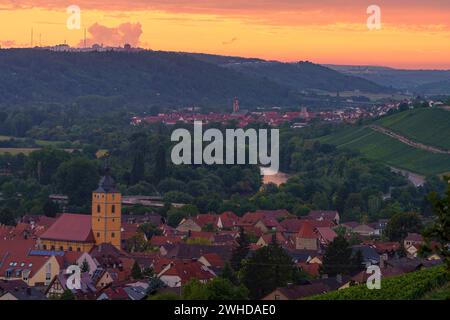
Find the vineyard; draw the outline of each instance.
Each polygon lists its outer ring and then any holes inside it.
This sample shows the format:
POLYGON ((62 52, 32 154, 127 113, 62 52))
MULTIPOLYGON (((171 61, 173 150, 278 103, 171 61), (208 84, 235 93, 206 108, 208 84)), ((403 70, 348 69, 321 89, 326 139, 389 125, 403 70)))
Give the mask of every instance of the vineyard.
POLYGON ((353 126, 339 131, 330 135, 320 138, 321 142, 335 145, 339 148, 346 148, 359 151, 366 157, 373 160, 379 161, 394 167, 403 169, 423 175, 430 175, 439 174, 450 171, 450 155, 446 154, 437 154, 409 146, 395 139, 366 127, 358 126, 353 126))
POLYGON ((450 276, 446 271, 444 267, 440 266, 389 278, 381 281, 381 289, 377 290, 369 290, 365 284, 327 293, 322 295, 316 296, 309 298, 315 300, 411 300, 420 299, 429 292, 436 288, 443 286, 450 280, 450 276))

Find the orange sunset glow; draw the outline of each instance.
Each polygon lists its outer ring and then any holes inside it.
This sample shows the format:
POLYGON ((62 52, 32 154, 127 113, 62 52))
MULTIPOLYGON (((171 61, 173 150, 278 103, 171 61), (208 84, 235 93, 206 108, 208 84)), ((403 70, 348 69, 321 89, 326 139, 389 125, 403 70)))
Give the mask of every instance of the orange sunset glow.
POLYGON ((221 1, 217 0, 164 0, 98 1, 26 0, 10 1, 0 0, 0 44, 2 48, 16 47, 45 46, 67 43, 71 46, 84 46, 84 32, 86 28, 87 46, 96 43, 111 46, 121 46, 125 43, 144 48, 156 50, 198 52, 259 58, 285 61, 308 60, 319 63, 366 65, 381 65, 404 68, 450 69, 450 2, 439 0, 420 1, 416 0, 367 1, 335 0, 314 1, 288 0, 221 1), (365 22, 369 16, 366 11, 367 7, 373 4, 380 6, 382 29, 369 31, 365 22), (69 30, 66 25, 69 14, 65 9, 70 5, 78 5, 81 10, 81 29, 69 30))

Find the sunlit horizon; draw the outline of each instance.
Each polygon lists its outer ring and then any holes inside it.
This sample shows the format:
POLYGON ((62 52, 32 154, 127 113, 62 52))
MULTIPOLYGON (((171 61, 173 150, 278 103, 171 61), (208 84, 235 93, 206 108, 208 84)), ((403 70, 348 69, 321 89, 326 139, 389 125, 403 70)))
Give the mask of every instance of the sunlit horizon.
POLYGON ((242 0, 229 1, 225 4, 215 0, 166 0, 134 0, 127 2, 100 1, 94 5, 85 0, 76 1, 81 10, 81 29, 69 30, 66 25, 69 15, 66 11, 67 5, 65 1, 17 0, 0 3, 0 48, 26 47, 35 46, 50 46, 66 43, 72 47, 83 47, 85 29, 88 47, 95 43, 118 47, 130 42, 131 46, 160 51, 191 52, 273 60, 285 62, 308 61, 319 64, 327 64, 388 67, 400 69, 420 69, 435 70, 450 69, 450 4, 443 4, 438 0, 431 0, 424 4, 417 0, 377 1, 381 9, 381 30, 369 30, 366 25, 368 4, 364 1, 326 0, 316 4, 303 1, 283 0, 254 1, 252 5, 242 0))

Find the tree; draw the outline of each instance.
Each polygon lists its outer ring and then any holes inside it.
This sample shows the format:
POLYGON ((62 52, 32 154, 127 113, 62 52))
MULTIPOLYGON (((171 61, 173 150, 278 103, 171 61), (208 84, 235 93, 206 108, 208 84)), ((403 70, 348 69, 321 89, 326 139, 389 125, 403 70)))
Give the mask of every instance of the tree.
POLYGON ((180 297, 176 294, 172 292, 164 292, 162 293, 157 294, 153 295, 151 295, 146 299, 149 300, 164 300, 162 301, 171 300, 180 300, 180 297))
POLYGON ((130 144, 130 151, 133 156, 133 163, 131 172, 130 177, 130 184, 135 185, 144 178, 145 174, 145 159, 148 147, 147 139, 147 135, 144 133, 136 133, 131 136, 129 140, 130 144))
POLYGON ((142 278, 142 272, 140 267, 138 263, 135 261, 132 267, 131 274, 132 278, 135 280, 143 279, 142 278))
POLYGON ((189 204, 187 205, 183 205, 185 206, 179 208, 175 208, 173 207, 168 210, 167 215, 167 222, 170 226, 175 227, 181 222, 183 218, 185 218, 197 215, 199 212, 196 206, 194 205, 189 204))
POLYGON ((167 164, 166 161, 166 151, 164 147, 164 145, 160 144, 159 145, 156 152, 155 159, 154 175, 156 183, 158 183, 163 179, 166 177, 167 164))
POLYGON ((402 241, 406 237, 408 233, 419 233, 422 227, 422 223, 420 218, 418 214, 413 212, 409 212, 405 213, 399 213, 392 216, 389 220, 386 226, 385 235, 392 241, 402 241))
POLYGON ((355 274, 363 270, 363 261, 364 261, 362 252, 360 251, 362 250, 357 250, 353 255, 351 259, 351 274, 355 274))
POLYGON ((59 191, 67 195, 71 204, 78 205, 85 205, 90 202, 92 192, 97 186, 99 179, 99 174, 95 162, 85 158, 77 157, 62 163, 58 168, 56 174, 56 180, 59 191))
POLYGON ((148 244, 144 237, 144 233, 137 233, 125 241, 125 245, 126 251, 131 252, 144 252, 147 248, 147 244, 148 244))
POLYGON ((280 245, 275 242, 271 242, 269 245, 255 251, 250 258, 245 261, 240 272, 241 283, 249 290, 251 299, 259 299, 271 292, 276 288, 285 286, 290 282, 297 281, 296 272, 297 267, 289 256, 280 245))
POLYGON ((144 234, 145 234, 146 238, 149 239, 153 237, 153 235, 158 235, 156 236, 162 235, 162 230, 150 223, 144 223, 140 225, 139 224, 138 230, 144 234))
POLYGON ((237 286, 233 285, 229 280, 222 278, 218 277, 206 283, 202 283, 196 279, 192 279, 183 287, 183 291, 182 295, 183 299, 190 300, 243 300, 248 298, 248 291, 243 285, 237 286))
POLYGON ((236 285, 238 284, 238 278, 235 272, 232 268, 229 262, 226 262, 219 276, 230 281, 232 283, 236 285))
POLYGON ((247 256, 249 252, 249 246, 250 244, 246 234, 245 233, 243 229, 244 228, 241 228, 239 236, 237 240, 238 246, 233 249, 232 256, 230 262, 231 266, 233 270, 240 270, 242 263, 242 262, 247 256))
POLYGON ((43 207, 43 211, 45 216, 50 217, 55 217, 59 210, 59 205, 51 200, 49 199, 47 199, 44 204, 43 207))
POLYGON ((13 212, 13 211, 8 208, 4 208, 0 210, 0 224, 2 224, 12 226, 16 225, 15 220, 15 216, 13 212))
POLYGON ((80 268, 82 273, 85 273, 90 271, 90 267, 86 259, 84 259, 80 268))
POLYGON ((446 193, 444 197, 440 197, 436 192, 430 194, 428 198, 432 205, 433 211, 436 217, 435 223, 424 232, 424 237, 427 243, 423 250, 426 252, 434 249, 443 259, 447 267, 448 272, 450 272, 450 252, 449 248, 450 238, 450 178, 446 176, 445 180, 448 184, 446 193), (431 249, 430 242, 435 241, 440 244, 431 249))
POLYGON ((142 272, 142 276, 145 278, 151 279, 155 276, 154 271, 152 267, 145 267, 143 271, 142 272))
POLYGON ((325 274, 329 276, 335 276, 339 274, 350 274, 354 270, 353 265, 354 261, 352 261, 352 250, 347 241, 342 235, 338 235, 328 246, 325 252, 323 259, 323 263, 320 267, 320 273, 325 274))
POLYGON ((32 152, 28 157, 25 164, 26 169, 28 174, 33 177, 37 179, 38 182, 45 185, 50 184, 59 166, 65 161, 70 160, 70 154, 66 151, 48 147, 43 149, 32 152))
POLYGON ((67 289, 61 294, 60 299, 61 300, 75 300, 75 296, 71 290, 69 289, 67 289))

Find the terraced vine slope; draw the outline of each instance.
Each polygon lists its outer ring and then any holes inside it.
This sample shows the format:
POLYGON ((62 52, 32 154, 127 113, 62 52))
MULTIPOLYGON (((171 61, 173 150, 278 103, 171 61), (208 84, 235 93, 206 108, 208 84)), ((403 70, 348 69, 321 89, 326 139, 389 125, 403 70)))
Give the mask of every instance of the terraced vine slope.
MULTIPOLYGON (((367 158, 379 161, 391 166, 424 175, 444 174, 450 172, 450 154, 435 153, 406 144, 393 137, 384 134, 366 126, 359 126, 355 125, 321 138, 321 142, 335 145, 341 148, 347 148, 360 151, 367 158)), ((443 149, 450 149, 450 111, 439 109, 415 109, 385 117, 375 122, 376 125, 381 126, 406 137, 411 140, 443 149)))

